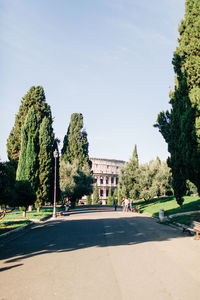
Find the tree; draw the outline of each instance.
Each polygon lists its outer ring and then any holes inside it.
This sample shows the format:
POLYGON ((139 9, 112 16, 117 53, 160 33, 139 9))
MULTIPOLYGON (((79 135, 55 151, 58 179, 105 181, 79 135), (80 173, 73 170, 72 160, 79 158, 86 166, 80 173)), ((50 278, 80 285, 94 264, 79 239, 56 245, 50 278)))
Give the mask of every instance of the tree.
POLYGON ((87 134, 85 130, 83 128, 83 115, 80 113, 75 113, 71 115, 71 118, 67 133, 64 138, 63 145, 63 147, 61 151, 62 155, 62 160, 63 158, 66 162, 73 163, 74 159, 78 160, 80 167, 82 167, 86 164, 88 164, 91 168, 91 162, 89 159, 88 150, 89 144, 87 138, 87 134))
POLYGON ((200 191, 200 183, 199 179, 200 175, 200 106, 200 77, 199 75, 200 61, 199 42, 200 38, 200 19, 199 0, 186 0, 185 16, 183 21, 182 19, 179 29, 180 36, 179 40, 179 46, 176 50, 172 61, 176 75, 175 80, 175 90, 170 93, 170 97, 171 111, 162 112, 158 115, 157 122, 155 125, 159 130, 168 144, 168 151, 170 152, 170 156, 168 160, 168 165, 171 166, 173 179, 172 183, 177 203, 181 206, 183 202, 183 196, 186 192, 186 180, 188 179, 196 185, 199 193, 200 191))
POLYGON ((113 205, 113 199, 111 187, 109 187, 108 199, 107 200, 107 205, 113 205))
POLYGON ((92 204, 95 205, 99 204, 99 189, 97 183, 94 188, 93 196, 93 200, 92 204))
POLYGON ((15 122, 14 126, 11 131, 7 141, 7 151, 9 160, 11 160, 15 162, 16 169, 19 160, 21 147, 21 137, 22 129, 25 123, 26 119, 28 113, 30 108, 34 108, 36 112, 36 116, 37 122, 39 125, 41 123, 43 118, 46 117, 52 120, 50 107, 46 102, 45 94, 43 88, 40 86, 34 87, 33 85, 28 92, 22 99, 18 114, 16 115, 15 122))
MULTIPOLYGON (((71 207, 75 206, 77 200, 81 198, 82 196, 91 194, 92 192, 91 183, 92 185, 93 181, 91 170, 91 162, 89 159, 88 150, 89 144, 87 140, 87 134, 83 127, 83 115, 79 113, 75 113, 71 115, 71 118, 67 133, 64 138, 63 147, 61 151, 62 155, 62 162, 61 166, 63 167, 65 162, 68 167, 68 172, 69 174, 71 169, 71 176, 75 176, 69 180, 72 185, 71 190, 70 198, 71 202, 71 207)), ((64 178, 61 179, 64 180, 64 178)))
POLYGON ((91 195, 89 195, 85 198, 88 199, 86 201, 87 205, 91 205, 92 203, 91 195))
POLYGON ((83 168, 80 168, 78 160, 74 160, 74 161, 71 165, 69 162, 65 162, 64 159, 61 159, 60 170, 60 188, 64 197, 68 197, 68 198, 71 202, 71 206, 73 209, 75 205, 77 201, 77 200, 81 199, 83 195, 90 195, 92 192, 93 177, 92 177, 89 166, 87 165, 83 166, 83 168))
POLYGON ((25 124, 22 129, 22 136, 21 149, 19 161, 17 171, 16 177, 17 181, 28 181, 33 189, 36 193, 38 186, 38 166, 39 168, 38 159, 38 129, 36 115, 36 111, 32 108, 31 108, 28 113, 25 124))
POLYGON ((121 192, 123 196, 123 197, 132 198, 137 198, 137 189, 135 189, 137 180, 137 171, 139 166, 137 150, 137 146, 135 145, 132 157, 129 161, 129 162, 124 165, 121 169, 120 171, 119 184, 121 192))
POLYGON ((43 203, 48 201, 51 197, 52 191, 51 187, 53 186, 53 179, 54 175, 53 173, 54 169, 53 167, 54 163, 53 152, 54 139, 54 135, 52 127, 52 120, 46 117, 44 117, 40 126, 39 135, 39 151, 38 155, 39 169, 39 182, 37 192, 37 199, 35 205, 38 210, 39 210, 42 204, 43 203))
POLYGON ((16 200, 20 208, 23 212, 23 216, 25 217, 26 216, 26 212, 29 205, 33 205, 36 199, 36 195, 31 185, 28 181, 24 180, 22 181, 16 181, 15 189, 16 193, 16 200))
POLYGON ((6 209, 9 205, 9 207, 15 207, 16 203, 15 192, 15 169, 13 165, 9 162, 0 162, 0 203, 1 207, 5 210, 6 213, 6 209))

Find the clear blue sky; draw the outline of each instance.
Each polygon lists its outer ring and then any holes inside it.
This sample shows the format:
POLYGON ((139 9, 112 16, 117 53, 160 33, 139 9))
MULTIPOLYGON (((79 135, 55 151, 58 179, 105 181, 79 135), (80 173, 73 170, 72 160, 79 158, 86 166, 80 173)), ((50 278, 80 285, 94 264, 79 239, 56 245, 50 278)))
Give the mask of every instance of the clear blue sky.
POLYGON ((174 81, 174 73, 171 61, 177 45, 178 31, 178 26, 184 15, 185 0, 31 0, 0 0, 0 80, 1 84, 0 95, 1 114, 0 123, 0 156, 3 161, 7 159, 6 150, 6 142, 9 134, 14 124, 15 115, 18 111, 22 98, 32 85, 42 85, 45 91, 47 103, 50 104, 54 118, 54 127, 55 135, 62 141, 67 130, 71 114, 75 112, 82 112, 90 146, 89 153, 91 157, 110 158, 128 160, 132 154, 134 146, 136 143, 141 164, 159 156, 163 160, 168 157, 167 146, 161 134, 153 126, 160 111, 169 108, 168 92, 174 81))

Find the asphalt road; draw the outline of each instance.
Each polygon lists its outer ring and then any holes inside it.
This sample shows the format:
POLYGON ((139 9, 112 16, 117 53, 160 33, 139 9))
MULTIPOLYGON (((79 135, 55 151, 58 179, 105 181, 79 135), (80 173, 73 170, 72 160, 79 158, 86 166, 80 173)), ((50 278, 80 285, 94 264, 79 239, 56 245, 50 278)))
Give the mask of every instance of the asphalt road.
POLYGON ((200 242, 183 234, 179 230, 157 223, 155 219, 130 213, 124 213, 120 211, 114 212, 112 208, 102 208, 96 209, 76 209, 62 217, 37 225, 0 240, 0 299, 41 300, 51 299, 88 300, 130 300, 135 299, 139 300, 148 299, 158 300, 173 299, 186 300, 190 299, 195 300, 200 299, 200 242))

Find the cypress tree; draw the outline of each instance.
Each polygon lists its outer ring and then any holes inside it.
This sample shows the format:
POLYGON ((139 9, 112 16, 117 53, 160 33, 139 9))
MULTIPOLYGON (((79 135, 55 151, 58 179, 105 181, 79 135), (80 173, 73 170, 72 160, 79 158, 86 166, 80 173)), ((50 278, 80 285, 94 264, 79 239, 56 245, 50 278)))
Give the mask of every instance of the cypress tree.
POLYGON ((86 203, 87 205, 91 205, 92 203, 91 195, 88 195, 86 198, 86 203))
POLYGON ((22 134, 21 151, 18 165, 16 177, 17 181, 29 181, 33 189, 36 191, 38 186, 38 154, 37 156, 38 150, 38 130, 37 126, 36 113, 33 107, 28 113, 25 124, 22 129, 22 134))
MULTIPOLYGON (((21 151, 17 171, 16 177, 17 183, 17 187, 22 186, 27 187, 27 190, 32 190, 31 194, 34 195, 26 198, 24 195, 23 202, 23 209, 25 212, 29 204, 33 204, 33 200, 35 199, 35 193, 38 187, 38 154, 37 156, 38 148, 37 150, 38 144, 38 130, 37 126, 36 113, 33 107, 28 113, 25 124, 22 129, 22 134, 21 151)), ((19 205, 21 205, 20 197, 18 197, 19 201, 19 205)), ((20 191, 20 187, 18 190, 20 191)))
POLYGON ((107 205, 113 205, 113 200, 114 200, 111 193, 111 187, 109 187, 109 191, 108 196, 107 205))
POLYGON ((14 161, 16 166, 16 168, 19 160, 19 159, 21 147, 21 136, 22 128, 25 122, 28 112, 30 108, 34 107, 34 108, 36 112, 37 123, 40 124, 45 116, 51 119, 51 111, 49 106, 46 102, 45 94, 43 88, 40 86, 34 87, 33 85, 24 97, 22 98, 20 108, 19 106, 19 111, 16 116, 14 126, 11 131, 7 141, 7 152, 9 160, 14 161))
POLYGON ((92 204, 95 205, 99 204, 99 189, 97 183, 94 188, 93 196, 93 200, 92 204))
POLYGON ((37 198, 36 203, 35 203, 37 208, 40 209, 42 203, 49 201, 51 194, 50 195, 52 185, 53 173, 53 165, 54 163, 53 152, 54 136, 52 126, 52 121, 50 118, 44 117, 40 126, 39 135, 39 152, 38 156, 39 166, 39 183, 37 191, 37 198))
POLYGON ((75 113, 71 115, 71 118, 67 133, 64 138, 63 145, 63 147, 61 151, 62 155, 62 158, 67 162, 72 163, 76 158, 79 162, 79 166, 82 167, 87 163, 90 167, 91 165, 91 161, 90 163, 88 152, 89 144, 87 138, 87 134, 85 130, 83 128, 83 115, 80 113, 75 113))
POLYGON ((158 116, 156 127, 158 127, 165 140, 168 144, 168 151, 170 152, 170 156, 168 159, 168 165, 171 166, 173 179, 172 183, 176 199, 179 205, 182 205, 183 201, 183 196, 186 192, 186 180, 188 179, 195 184, 200 192, 200 113, 200 78, 199 74, 200 66, 200 19, 199 0, 186 0, 185 15, 179 27, 180 38, 178 39, 179 45, 176 50, 172 61, 176 75, 175 80, 175 91, 170 93, 170 97, 171 111, 161 112, 158 116))

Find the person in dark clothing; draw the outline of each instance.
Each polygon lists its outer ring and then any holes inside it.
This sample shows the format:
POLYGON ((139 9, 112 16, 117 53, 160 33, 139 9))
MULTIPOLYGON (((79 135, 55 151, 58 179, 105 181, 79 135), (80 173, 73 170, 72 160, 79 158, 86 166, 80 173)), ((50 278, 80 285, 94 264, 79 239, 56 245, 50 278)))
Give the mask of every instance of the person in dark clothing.
POLYGON ((115 198, 114 200, 114 204, 115 212, 117 209, 117 201, 118 203, 117 198, 115 198))

